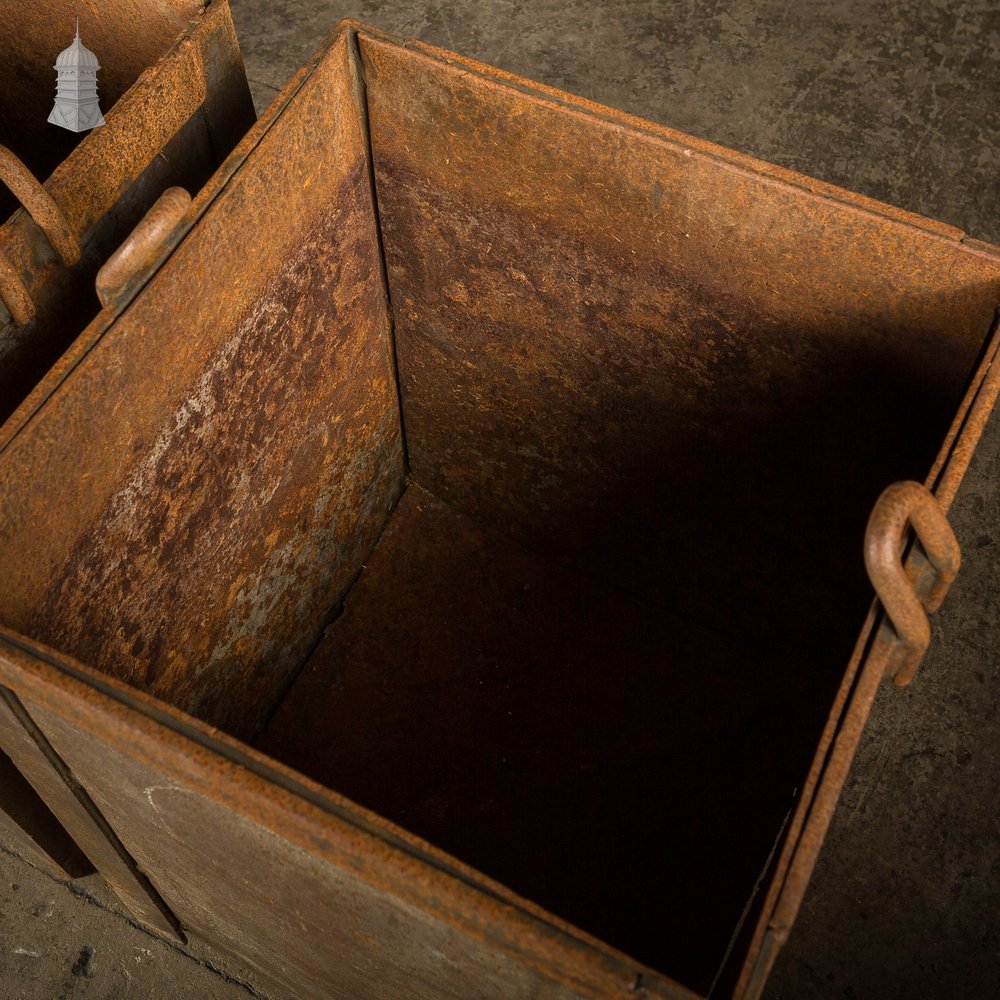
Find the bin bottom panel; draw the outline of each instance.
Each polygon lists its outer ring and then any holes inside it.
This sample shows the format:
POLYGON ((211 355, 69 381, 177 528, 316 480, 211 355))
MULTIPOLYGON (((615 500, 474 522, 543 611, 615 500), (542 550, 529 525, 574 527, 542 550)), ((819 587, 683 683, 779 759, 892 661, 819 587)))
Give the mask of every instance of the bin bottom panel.
POLYGON ((410 484, 354 587, 256 745, 283 762, 375 811, 633 957, 689 985, 706 990, 766 862, 819 735, 794 720, 822 715, 802 710, 799 688, 765 650, 732 640, 553 563, 477 523, 415 484, 410 484))

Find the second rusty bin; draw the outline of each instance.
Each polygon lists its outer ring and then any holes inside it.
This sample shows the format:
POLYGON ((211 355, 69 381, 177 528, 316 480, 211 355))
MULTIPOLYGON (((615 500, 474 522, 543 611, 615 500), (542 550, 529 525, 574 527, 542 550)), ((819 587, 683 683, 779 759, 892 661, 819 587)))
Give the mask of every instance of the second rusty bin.
POLYGON ((84 14, 80 29, 99 57, 98 87, 106 124, 80 135, 47 122, 54 93, 56 56, 71 40, 77 5, 64 0, 7 0, 0 25, 0 420, 6 419, 98 311, 93 275, 167 186, 202 186, 256 120, 227 1, 215 0, 208 5, 195 0, 116 0, 102 4, 98 15, 84 14))
POLYGON ((27 732, 21 758, 148 923, 212 940, 285 989, 308 997, 687 997, 712 991, 755 997, 791 924, 880 676, 917 660, 927 620, 958 560, 943 518, 996 394, 992 324, 1000 279, 998 252, 939 225, 433 49, 347 24, 297 77, 178 222, 154 274, 134 276, 0 431, 0 664, 9 733, 27 732), (893 618, 880 614, 861 553, 867 525, 870 561, 893 618), (67 804, 57 760, 83 793, 67 804), (922 535, 901 559, 908 518, 922 535))

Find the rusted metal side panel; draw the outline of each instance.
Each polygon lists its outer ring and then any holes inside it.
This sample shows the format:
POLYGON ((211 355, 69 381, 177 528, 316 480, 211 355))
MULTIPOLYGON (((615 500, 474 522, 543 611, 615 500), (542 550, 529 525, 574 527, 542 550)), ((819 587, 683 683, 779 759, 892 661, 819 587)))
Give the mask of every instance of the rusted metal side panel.
POLYGON ((206 93, 203 113, 211 138, 217 162, 221 163, 256 121, 256 117, 239 43, 228 0, 212 0, 201 18, 212 28, 205 32, 200 40, 203 55, 202 62, 206 93))
MULTIPOLYGON (((751 170, 741 158, 703 150, 677 133, 620 122, 574 101, 417 46, 406 47, 362 33, 378 193, 395 318, 401 387, 412 476, 438 495, 585 569, 736 635, 779 640, 791 624, 851 636, 864 614, 869 592, 850 539, 860 537, 873 499, 890 480, 923 477, 959 401, 991 317, 1000 279, 1000 262, 957 241, 876 212, 751 170)), ((849 638, 832 667, 839 673, 850 652, 849 638)))
MULTIPOLYGON (((375 170, 394 313, 407 440, 414 479, 449 501, 548 552, 727 634, 746 646, 748 668, 796 707, 777 710, 770 731, 787 753, 771 778, 789 791, 800 785, 871 596, 857 547, 873 500, 892 479, 924 478, 961 398, 991 320, 1000 285, 998 259, 960 242, 961 233, 530 84, 418 44, 403 46, 363 32, 361 42, 369 89, 375 170)), ((819 845, 808 841, 784 901, 793 913, 819 845)), ((842 779, 849 751, 835 758, 842 779)), ((784 815, 773 802, 775 834, 784 815)))
POLYGON ((9 636, 0 641, 0 682, 16 690, 47 737, 72 766, 141 866, 149 873, 185 927, 284 985, 297 998, 364 1000, 395 996, 426 1000, 507 1000, 514 997, 535 1000, 632 1000, 636 997, 693 1000, 693 993, 650 975, 640 975, 633 964, 535 914, 532 907, 400 830, 194 721, 134 697, 95 673, 9 636))
MULTIPOLYGON (((98 6, 82 6, 74 0, 4 0, 0 36, 0 143, 11 147, 24 159, 36 177, 44 180, 84 137, 46 124, 55 94, 55 59, 72 41, 75 19, 79 17, 83 40, 99 57, 98 89, 105 114, 147 68, 155 63, 205 5, 203 0, 105 0, 98 6)), ((0 221, 6 219, 14 205, 5 191, 0 192, 0 221)))
MULTIPOLYGON (((289 82, 285 89, 264 112, 256 127, 247 132, 211 177, 211 183, 204 184, 191 200, 191 206, 182 220, 164 238, 159 251, 147 258, 147 263, 112 295, 108 304, 58 358, 41 379, 0 427, 0 454, 35 416, 38 411, 115 323, 121 314, 153 278, 230 180, 241 167, 314 69, 321 52, 304 65, 289 82)), ((158 156, 149 167, 150 171, 163 159, 158 156)), ((181 141, 185 129, 170 144, 181 141)), ((97 292, 97 270, 93 289, 97 292)))
POLYGON ((0 595, 0 619, 237 734, 252 734, 317 638, 380 531, 403 482, 401 439, 378 240, 358 97, 349 69, 347 40, 341 37, 318 65, 290 111, 280 117, 155 279, 10 443, 0 458, 0 553, 12 568, 0 595))
POLYGON ((105 110, 106 125, 92 132, 57 166, 45 189, 61 209, 81 247, 82 259, 70 268, 62 264, 32 220, 22 211, 0 228, 0 250, 23 285, 36 314, 30 322, 17 324, 0 307, 0 421, 6 418, 100 308, 93 290, 94 274, 164 188, 177 184, 196 192, 254 122, 253 109, 228 4, 222 0, 198 17, 160 62, 148 69, 114 107, 105 110))

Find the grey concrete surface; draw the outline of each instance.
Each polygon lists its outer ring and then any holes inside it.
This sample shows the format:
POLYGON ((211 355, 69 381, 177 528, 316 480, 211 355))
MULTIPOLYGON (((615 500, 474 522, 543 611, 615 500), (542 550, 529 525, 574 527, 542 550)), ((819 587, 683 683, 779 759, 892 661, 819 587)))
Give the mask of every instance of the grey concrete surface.
POLYGON ((225 960, 200 943, 183 952, 136 927, 96 873, 64 885, 11 854, 0 832, 0 997, 4 1000, 68 1000, 73 997, 100 1000, 240 1000, 265 996, 235 968, 223 971, 225 960))
MULTIPOLYGON (((263 108, 339 19, 350 16, 433 43, 959 226, 980 239, 1000 241, 1000 9, 994 0, 899 0, 895 2, 759 0, 632 0, 628 2, 484 0, 475 4, 408 0, 337 3, 330 0, 231 0, 258 109, 263 108)), ((767 989, 769 998, 993 998, 1000 995, 1000 561, 1000 419, 993 420, 954 508, 953 520, 965 554, 960 579, 935 623, 934 645, 912 688, 884 686, 795 930, 767 989)), ((246 997, 248 991, 125 922, 0 852, 0 997, 246 997), (72 973, 86 947, 94 948, 91 977, 72 973)))

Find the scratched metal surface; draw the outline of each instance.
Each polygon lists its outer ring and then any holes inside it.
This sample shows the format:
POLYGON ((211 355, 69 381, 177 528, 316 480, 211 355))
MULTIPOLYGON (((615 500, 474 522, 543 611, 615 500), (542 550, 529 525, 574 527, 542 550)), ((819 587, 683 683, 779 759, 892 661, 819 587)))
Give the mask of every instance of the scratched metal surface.
POLYGON ((371 545, 401 485, 401 444, 375 224, 356 99, 342 41, 329 52, 297 100, 296 113, 282 117, 150 286, 29 422, 0 458, 3 489, 0 548, 13 571, 5 578, 0 604, 4 622, 208 720, 243 736, 253 732, 321 630, 371 545))
POLYGON ((0 744, 67 832, 106 880, 109 886, 143 924, 166 936, 173 936, 176 926, 144 876, 122 850, 113 832, 93 805, 92 799, 78 784, 66 780, 63 763, 53 751, 51 745, 24 710, 24 706, 12 691, 4 687, 0 691, 0 744))
POLYGON ((254 115, 228 4, 220 0, 192 22, 161 61, 145 70, 119 102, 104 108, 106 125, 88 134, 54 170, 45 189, 61 209, 81 248, 81 260, 69 268, 61 263, 32 219, 22 211, 0 227, 0 253, 6 258, 31 301, 35 316, 27 323, 17 323, 0 307, 0 421, 5 420, 100 308, 93 286, 95 273, 166 187, 177 184, 197 192, 252 124, 254 115))
MULTIPOLYGON (((58 164, 82 141, 85 136, 46 124, 55 94, 55 59, 73 40, 76 17, 80 19, 81 40, 99 57, 98 89, 102 110, 106 112, 135 81, 143 70, 157 62, 205 4, 202 0, 109 0, 97 8, 70 0, 5 0, 0 28, 0 143, 13 149, 43 182, 58 164)), ((6 219, 16 205, 5 190, 0 193, 0 219, 6 219)))
MULTIPOLYGON (((58 745, 70 751, 77 772, 89 787, 104 793, 108 811, 146 871, 154 872, 160 888, 185 926, 195 929, 208 943, 232 950, 256 972, 279 984, 278 995, 316 1000, 375 1000, 389 996, 431 1000, 446 996, 498 1000, 526 996, 544 1000, 569 1000, 582 994, 519 963, 488 943, 476 940, 449 922, 434 918, 370 882, 370 873, 325 861, 317 850, 299 850, 253 817, 226 807, 216 797, 192 791, 177 776, 97 742, 41 707, 32 706, 37 718, 58 745)), ((376 850, 358 866, 377 869, 376 850)))

